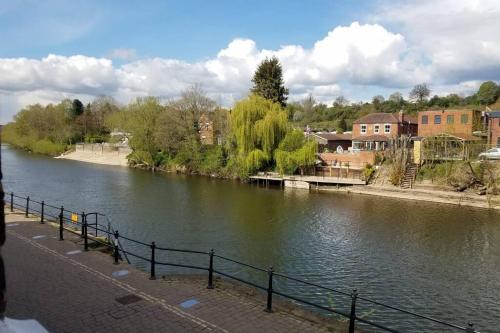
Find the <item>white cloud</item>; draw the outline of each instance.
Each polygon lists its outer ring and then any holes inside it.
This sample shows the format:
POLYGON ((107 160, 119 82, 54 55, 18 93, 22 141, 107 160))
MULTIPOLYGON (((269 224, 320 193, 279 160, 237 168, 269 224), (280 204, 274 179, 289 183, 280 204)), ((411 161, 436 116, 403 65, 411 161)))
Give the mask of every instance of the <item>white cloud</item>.
POLYGON ((98 58, 81 55, 69 56, 50 55, 40 60, 23 58, 0 59, 0 105, 3 122, 22 105, 38 101, 57 102, 62 97, 81 96, 89 99, 94 95, 109 94, 124 103, 137 96, 154 95, 168 99, 177 97, 192 84, 199 83, 212 98, 225 105, 229 105, 246 94, 251 86, 251 78, 258 64, 267 57, 276 56, 283 65, 285 84, 290 88, 290 100, 302 99, 311 92, 318 101, 333 101, 340 93, 351 99, 371 100, 372 95, 400 90, 403 94, 420 81, 429 83, 434 93, 445 94, 452 92, 468 94, 474 91, 483 80, 500 78, 500 40, 497 35, 500 30, 500 1, 494 0, 420 0, 382 6, 377 15, 366 19, 378 23, 366 24, 355 22, 347 26, 338 26, 308 48, 298 45, 284 45, 275 50, 259 49, 255 41, 241 38, 233 40, 213 58, 196 62, 188 62, 178 59, 158 58, 138 59, 134 49, 118 49, 111 51, 107 58, 98 58), (114 64, 109 58, 125 60, 123 64, 114 64))
POLYGON ((137 57, 137 52, 135 49, 127 48, 118 48, 110 51, 107 55, 108 58, 128 61, 135 60, 137 57))

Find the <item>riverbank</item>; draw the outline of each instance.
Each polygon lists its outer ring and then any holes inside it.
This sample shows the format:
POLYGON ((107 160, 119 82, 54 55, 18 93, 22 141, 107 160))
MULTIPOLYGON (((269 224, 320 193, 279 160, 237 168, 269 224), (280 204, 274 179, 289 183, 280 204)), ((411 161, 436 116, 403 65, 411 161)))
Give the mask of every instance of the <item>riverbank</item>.
POLYGON ((113 152, 99 151, 96 152, 92 151, 74 151, 72 152, 68 152, 54 158, 57 159, 65 159, 72 160, 89 163, 99 164, 103 165, 120 166, 128 166, 127 154, 122 153, 114 151, 113 152))
POLYGON ((317 190, 324 192, 335 192, 351 194, 357 194, 368 195, 415 201, 421 201, 462 206, 500 210, 500 196, 480 196, 474 193, 468 192, 457 192, 429 189, 403 189, 399 187, 387 185, 388 186, 367 185, 365 186, 335 187, 321 187, 317 190))
MULTIPOLYGON (((479 208, 500 210, 500 196, 480 196, 472 192, 457 192, 440 189, 424 188, 403 189, 399 187, 390 185, 354 185, 352 186, 343 186, 339 187, 333 186, 324 186, 318 188, 319 191, 326 192, 335 192, 367 195, 417 201, 421 201, 479 208)), ((117 152, 104 152, 76 151, 64 154, 55 158, 73 160, 82 162, 116 166, 128 166, 128 162, 125 154, 121 154, 117 152)), ((217 175, 200 175, 215 178, 225 178, 217 175)), ((186 175, 187 172, 180 170, 175 170, 186 175)), ((162 170, 162 172, 174 172, 172 171, 162 170)))

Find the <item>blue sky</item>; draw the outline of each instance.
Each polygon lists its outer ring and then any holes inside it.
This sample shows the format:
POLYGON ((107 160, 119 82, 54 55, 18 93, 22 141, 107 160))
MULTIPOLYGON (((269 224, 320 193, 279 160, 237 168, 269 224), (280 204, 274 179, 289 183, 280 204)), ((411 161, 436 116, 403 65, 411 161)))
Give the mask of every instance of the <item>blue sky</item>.
POLYGON ((303 1, 159 1, 5 1, 0 7, 0 32, 0 37, 6 47, 0 48, 0 57, 18 57, 41 58, 50 53, 65 55, 83 54, 96 57, 106 56, 111 50, 119 48, 136 49, 140 57, 160 57, 177 58, 190 61, 200 60, 214 55, 234 38, 249 38, 256 41, 261 48, 274 49, 284 44, 299 44, 309 48, 318 39, 337 25, 350 24, 359 12, 368 11, 374 1, 323 1, 319 0, 303 1))
POLYGON ((430 86, 433 94, 445 95, 450 93, 471 94, 485 79, 498 81, 500 74, 500 0, 424 0, 294 1, 65 1, 59 0, 37 1, 0 0, 0 124, 10 121, 15 113, 25 105, 35 103, 54 103, 66 98, 79 98, 86 103, 99 95, 109 95, 124 104, 139 96, 153 95, 166 99, 174 99, 193 84, 200 84, 209 96, 224 106, 230 106, 249 92, 252 75, 259 62, 270 56, 278 57, 283 66, 285 83, 290 90, 290 101, 299 101, 311 93, 318 102, 330 103, 341 94, 352 102, 366 101, 377 95, 387 96, 396 91, 406 96, 413 85, 425 82, 430 86))

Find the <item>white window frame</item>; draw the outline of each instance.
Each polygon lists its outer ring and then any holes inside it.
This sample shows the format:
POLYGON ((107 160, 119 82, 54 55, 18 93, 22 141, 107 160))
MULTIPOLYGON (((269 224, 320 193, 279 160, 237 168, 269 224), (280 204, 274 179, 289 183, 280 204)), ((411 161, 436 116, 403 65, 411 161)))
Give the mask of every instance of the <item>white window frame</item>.
POLYGON ((367 134, 367 129, 368 129, 366 124, 361 124, 360 127, 360 133, 363 134, 367 134))
POLYGON ((389 134, 391 131, 391 124, 384 124, 384 132, 385 134, 389 134), (388 126, 389 128, 388 132, 386 128, 388 126))
POLYGON ((380 132, 380 124, 375 124, 374 127, 374 134, 379 134, 380 132))

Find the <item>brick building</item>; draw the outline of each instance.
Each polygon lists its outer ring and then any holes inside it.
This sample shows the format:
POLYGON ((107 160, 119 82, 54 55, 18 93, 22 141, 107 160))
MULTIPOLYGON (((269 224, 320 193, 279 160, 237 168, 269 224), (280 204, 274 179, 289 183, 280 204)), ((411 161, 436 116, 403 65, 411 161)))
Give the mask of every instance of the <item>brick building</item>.
POLYGON ((205 145, 210 145, 214 144, 214 133, 213 122, 207 114, 204 113, 200 116, 198 124, 199 130, 200 142, 205 145))
POLYGON ((372 113, 362 117, 354 121, 352 133, 353 149, 358 150, 383 150, 387 148, 391 141, 403 135, 412 136, 417 135, 418 126, 417 119, 414 117, 400 112, 399 114, 385 113, 372 113))
POLYGON ((487 113, 487 136, 488 144, 493 146, 500 147, 500 111, 492 111, 487 113))
POLYGON ((469 109, 459 110, 448 109, 450 110, 435 110, 423 111, 418 113, 418 136, 426 137, 444 134, 447 134, 458 137, 465 140, 474 139, 473 132, 482 130, 481 111, 473 110, 469 109))
POLYGON ((414 151, 414 159, 419 161, 432 160, 461 160, 473 158, 483 149, 481 137, 485 137, 482 115, 481 111, 469 109, 449 109, 447 110, 431 110, 419 112, 418 117, 418 135, 421 139, 418 151, 414 151))

